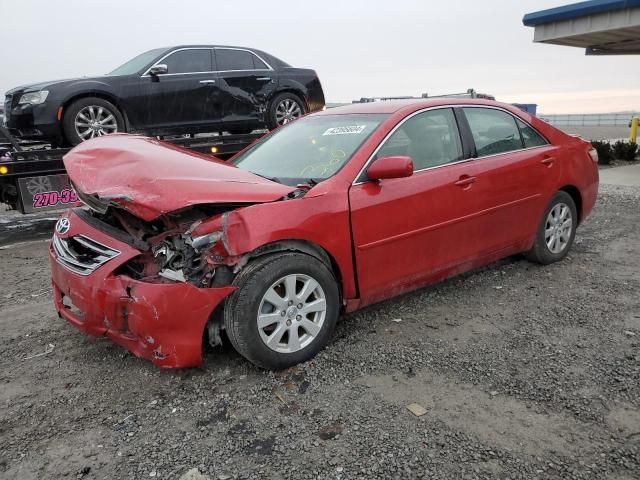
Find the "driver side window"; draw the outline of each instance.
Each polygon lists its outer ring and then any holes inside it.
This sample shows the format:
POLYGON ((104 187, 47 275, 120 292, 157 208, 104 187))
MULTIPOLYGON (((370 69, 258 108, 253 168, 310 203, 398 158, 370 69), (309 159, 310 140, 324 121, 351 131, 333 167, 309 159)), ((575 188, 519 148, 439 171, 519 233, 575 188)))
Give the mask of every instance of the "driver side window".
POLYGON ((208 72, 212 71, 212 55, 210 49, 187 49, 174 52, 159 63, 167 64, 167 69, 169 74, 208 72))
POLYGON ((375 156, 374 160, 382 157, 398 155, 411 157, 414 167, 414 172, 429 168, 443 165, 461 160, 463 156, 461 141, 454 114, 452 108, 443 108, 441 109, 431 110, 417 114, 405 121, 385 142, 375 156))

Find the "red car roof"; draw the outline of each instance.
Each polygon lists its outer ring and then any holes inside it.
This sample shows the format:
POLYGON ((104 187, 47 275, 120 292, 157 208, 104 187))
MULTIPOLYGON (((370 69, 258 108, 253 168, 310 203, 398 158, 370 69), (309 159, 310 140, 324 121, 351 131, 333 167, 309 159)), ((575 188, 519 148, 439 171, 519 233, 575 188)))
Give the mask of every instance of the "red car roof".
POLYGON ((512 105, 485 99, 453 98, 436 98, 392 100, 383 100, 374 102, 360 103, 355 103, 338 107, 330 108, 322 112, 315 113, 318 115, 355 114, 361 113, 366 114, 392 114, 404 109, 408 112, 433 106, 469 104, 476 105, 498 106, 510 110, 515 109, 512 105))

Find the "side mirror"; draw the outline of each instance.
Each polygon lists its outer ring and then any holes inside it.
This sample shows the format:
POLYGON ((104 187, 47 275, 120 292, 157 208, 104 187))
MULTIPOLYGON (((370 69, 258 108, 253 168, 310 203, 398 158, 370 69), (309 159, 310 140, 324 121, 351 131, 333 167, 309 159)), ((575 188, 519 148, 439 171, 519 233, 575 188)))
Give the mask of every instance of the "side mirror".
POLYGON ((168 73, 168 68, 166 64, 158 64, 153 66, 148 70, 148 74, 154 76, 155 76, 168 73))
POLYGON ((374 180, 390 179, 408 177, 413 174, 413 160, 408 156, 389 156, 380 158, 374 161, 367 170, 367 175, 369 179, 374 180))

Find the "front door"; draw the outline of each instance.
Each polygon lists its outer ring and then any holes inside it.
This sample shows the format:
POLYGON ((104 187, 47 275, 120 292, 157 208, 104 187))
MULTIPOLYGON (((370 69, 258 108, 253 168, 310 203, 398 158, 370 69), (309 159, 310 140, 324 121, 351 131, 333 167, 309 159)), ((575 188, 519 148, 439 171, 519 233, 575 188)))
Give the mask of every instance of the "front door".
POLYGON ((220 121, 219 111, 214 108, 213 102, 214 92, 216 88, 216 76, 213 72, 212 49, 208 48, 179 49, 156 63, 167 65, 168 73, 155 76, 146 76, 142 78, 144 95, 140 99, 145 103, 144 108, 146 114, 143 124, 143 128, 156 132, 187 132, 200 129, 208 125, 214 125, 220 121))
POLYGON ((476 257, 485 246, 481 234, 481 225, 475 185, 476 162, 465 158, 455 116, 450 108, 422 111, 408 118, 382 144, 373 159, 391 155, 408 155, 414 161, 414 174, 409 177, 375 182, 366 180, 366 172, 350 189, 351 216, 356 266, 361 299, 364 304, 390 297, 448 274, 458 265, 476 257))

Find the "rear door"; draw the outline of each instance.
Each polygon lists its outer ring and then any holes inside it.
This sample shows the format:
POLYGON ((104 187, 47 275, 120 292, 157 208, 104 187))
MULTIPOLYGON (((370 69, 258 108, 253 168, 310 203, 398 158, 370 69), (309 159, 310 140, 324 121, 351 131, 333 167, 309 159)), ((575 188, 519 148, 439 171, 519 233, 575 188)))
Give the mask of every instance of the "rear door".
POLYGON ((215 58, 218 80, 217 101, 221 109, 220 115, 225 124, 236 122, 253 121, 262 121, 267 100, 276 89, 278 80, 276 72, 261 58, 253 52, 244 49, 230 48, 214 48, 215 58))
POLYGON ((507 111, 488 107, 463 107, 463 111, 475 144, 475 191, 479 210, 483 212, 483 240, 490 251, 516 251, 532 237, 559 173, 555 158, 557 147, 551 145, 534 129, 507 111))
POLYGON ((213 91, 215 87, 216 78, 213 69, 212 48, 187 48, 176 50, 159 60, 156 64, 167 64, 168 73, 155 76, 143 75, 145 83, 141 100, 144 104, 144 111, 146 111, 145 128, 152 129, 187 130, 218 122, 220 120, 218 111, 213 106, 213 91))
POLYGON ((352 186, 349 192, 355 257, 360 293, 363 303, 368 303, 395 295, 407 289, 419 286, 477 255, 485 247, 481 232, 475 181, 475 162, 467 157, 463 148, 455 115, 451 108, 440 108, 417 113, 404 120, 380 146, 372 159, 393 155, 408 155, 414 161, 414 173, 411 177, 378 181, 368 181, 364 172, 352 186))

